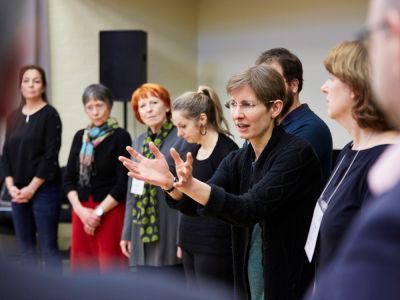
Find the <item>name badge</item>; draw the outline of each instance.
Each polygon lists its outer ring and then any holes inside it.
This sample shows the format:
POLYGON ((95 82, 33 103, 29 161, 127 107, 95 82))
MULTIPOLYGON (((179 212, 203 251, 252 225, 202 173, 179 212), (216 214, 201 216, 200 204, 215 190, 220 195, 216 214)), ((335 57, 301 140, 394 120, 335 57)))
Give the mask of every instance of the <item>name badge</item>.
POLYGON ((139 180, 132 178, 132 180, 130 192, 137 195, 142 195, 144 190, 144 186, 145 182, 141 180, 139 180))
POLYGON ((326 202, 318 200, 314 209, 313 216, 308 235, 305 246, 305 251, 309 262, 311 262, 314 254, 318 236, 319 231, 323 216, 323 215, 326 208, 321 205, 326 202))

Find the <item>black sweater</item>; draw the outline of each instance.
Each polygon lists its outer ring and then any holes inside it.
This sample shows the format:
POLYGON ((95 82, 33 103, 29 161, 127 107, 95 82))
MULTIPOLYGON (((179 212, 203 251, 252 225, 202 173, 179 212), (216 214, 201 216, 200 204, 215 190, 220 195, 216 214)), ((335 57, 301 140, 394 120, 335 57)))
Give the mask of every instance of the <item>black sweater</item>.
POLYGON ((126 169, 118 159, 118 156, 124 156, 129 157, 129 153, 125 150, 126 146, 130 146, 132 142, 128 132, 121 128, 117 128, 113 133, 102 141, 94 150, 94 164, 90 182, 90 187, 83 187, 79 185, 79 155, 82 144, 82 138, 84 129, 80 130, 75 134, 71 148, 63 180, 63 186, 66 193, 76 189, 80 201, 87 201, 90 194, 93 196, 93 200, 100 203, 109 193, 117 202, 125 201, 126 197, 127 183, 128 179, 126 169))
POLYGON ((2 165, 4 171, 4 175, 13 177, 15 185, 20 188, 29 184, 34 176, 43 179, 48 183, 56 183, 59 178, 59 168, 58 157, 61 144, 61 137, 62 127, 60 118, 56 110, 51 105, 47 105, 35 113, 29 116, 29 120, 27 123, 27 116, 22 114, 22 106, 11 113, 7 120, 7 129, 5 142, 3 150, 2 165))
POLYGON ((264 279, 265 295, 267 300, 282 299, 301 299, 303 293, 309 284, 313 274, 314 266, 308 262, 305 254, 304 247, 316 201, 321 191, 321 176, 319 162, 310 144, 302 139, 284 132, 280 127, 276 127, 270 140, 253 167, 254 153, 251 145, 229 154, 221 163, 214 175, 210 180, 211 192, 208 204, 201 209, 204 214, 220 218, 233 224, 233 249, 235 288, 238 297, 244 298, 248 297, 247 274, 247 261, 249 246, 249 227, 258 222, 262 227, 264 279))

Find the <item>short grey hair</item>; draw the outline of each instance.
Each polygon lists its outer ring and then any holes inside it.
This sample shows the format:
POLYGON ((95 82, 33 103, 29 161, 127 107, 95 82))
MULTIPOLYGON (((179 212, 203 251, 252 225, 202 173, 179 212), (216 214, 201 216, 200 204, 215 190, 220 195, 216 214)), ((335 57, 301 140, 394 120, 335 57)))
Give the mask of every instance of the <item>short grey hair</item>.
POLYGON ((92 84, 88 86, 87 86, 84 91, 82 97, 82 101, 84 105, 93 98, 105 102, 109 108, 110 109, 112 108, 113 104, 113 96, 111 90, 105 86, 101 84, 92 84))

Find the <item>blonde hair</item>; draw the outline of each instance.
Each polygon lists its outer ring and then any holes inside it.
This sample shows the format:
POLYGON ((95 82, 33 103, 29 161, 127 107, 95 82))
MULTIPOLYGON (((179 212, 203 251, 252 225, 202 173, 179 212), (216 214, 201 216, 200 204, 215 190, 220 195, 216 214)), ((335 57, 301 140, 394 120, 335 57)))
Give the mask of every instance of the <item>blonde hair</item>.
POLYGON ((210 87, 201 85, 196 92, 193 91, 184 93, 178 97, 173 101, 172 108, 173 111, 180 111, 185 118, 191 119, 198 120, 201 114, 205 113, 207 117, 208 123, 214 127, 217 132, 222 133, 227 135, 231 135, 229 129, 228 124, 223 115, 223 111, 217 93, 212 89, 210 87))
POLYGON ((353 117, 361 128, 370 128, 382 131, 392 129, 386 121, 382 113, 377 106, 372 92, 371 81, 371 68, 368 53, 364 43, 357 41, 345 41, 336 46, 329 52, 324 61, 324 65, 328 72, 335 76, 350 87, 355 96, 352 112, 353 117))

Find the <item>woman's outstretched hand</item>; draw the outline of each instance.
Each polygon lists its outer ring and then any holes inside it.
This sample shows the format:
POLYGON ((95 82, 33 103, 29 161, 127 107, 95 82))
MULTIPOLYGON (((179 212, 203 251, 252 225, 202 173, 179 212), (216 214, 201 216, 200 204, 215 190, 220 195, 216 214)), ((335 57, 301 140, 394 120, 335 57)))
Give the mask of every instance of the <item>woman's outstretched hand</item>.
POLYGON ((126 147, 127 151, 129 152, 132 157, 132 159, 127 158, 123 156, 120 156, 119 159, 128 170, 128 176, 133 178, 147 182, 153 185, 159 186, 164 189, 170 189, 174 181, 173 176, 169 170, 168 164, 164 156, 154 144, 150 141, 149 146, 150 151, 153 153, 154 157, 153 159, 146 158, 131 147, 130 146, 126 147))
POLYGON ((193 158, 190 152, 189 151, 186 155, 186 161, 183 161, 180 156, 178 152, 173 148, 171 148, 170 152, 175 164, 176 172, 178 178, 178 182, 174 183, 174 187, 182 190, 182 191, 189 187, 192 182, 193 177, 192 176, 193 167, 192 166, 193 162, 193 158))

